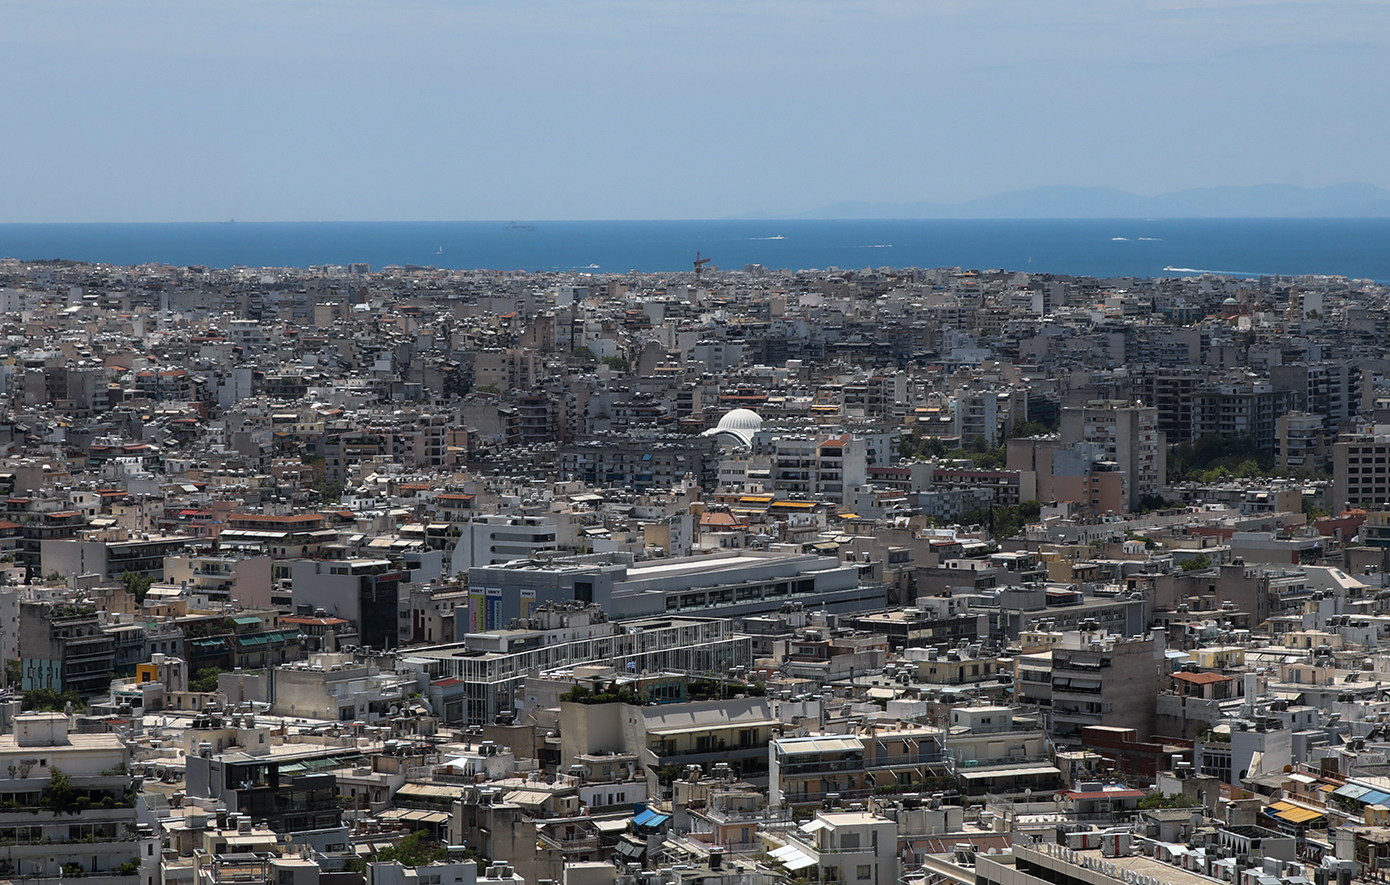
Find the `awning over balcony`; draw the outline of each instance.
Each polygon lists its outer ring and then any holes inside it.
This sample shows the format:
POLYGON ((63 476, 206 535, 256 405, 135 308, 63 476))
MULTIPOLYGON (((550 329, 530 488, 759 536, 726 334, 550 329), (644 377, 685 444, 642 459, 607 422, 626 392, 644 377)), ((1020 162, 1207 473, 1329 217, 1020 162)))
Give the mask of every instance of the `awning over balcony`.
POLYGON ((651 827, 655 827, 659 826, 671 818, 670 816, 651 809, 647 809, 634 816, 633 823, 638 826, 651 827))
POLYGON ((1269 806, 1267 810, 1276 818, 1294 824, 1303 824, 1324 816, 1321 812, 1300 807, 1287 802, 1278 802, 1269 806))
POLYGON ((1060 770, 1054 766, 1039 766, 1008 768, 962 769, 958 774, 968 780, 983 780, 1009 778, 1017 778, 1031 776, 1060 776, 1060 770))
POLYGON ((816 862, 814 858, 793 845, 788 845, 770 852, 771 857, 781 863, 790 871, 802 869, 814 865, 816 862))
POLYGON ((378 816, 384 820, 397 820, 417 824, 438 824, 447 822, 450 818, 450 814, 443 812, 433 812, 411 809, 388 809, 378 816))
POLYGON ((505 795, 504 802, 535 808, 542 806, 551 794, 545 791, 529 790, 516 790, 505 795))

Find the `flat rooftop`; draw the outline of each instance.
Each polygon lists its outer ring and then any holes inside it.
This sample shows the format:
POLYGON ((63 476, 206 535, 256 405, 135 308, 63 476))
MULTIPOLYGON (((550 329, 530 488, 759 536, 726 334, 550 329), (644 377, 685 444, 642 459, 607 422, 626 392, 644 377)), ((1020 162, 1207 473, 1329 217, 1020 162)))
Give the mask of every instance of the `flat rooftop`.
POLYGON ((1215 885, 1221 881, 1139 854, 1121 857, 1104 857, 1100 849, 1070 850, 1058 845, 1052 846, 1057 853, 1049 856, 1045 850, 1014 845, 1014 856, 1055 868, 1064 866, 1081 872, 1083 860, 1087 859, 1094 865, 1107 864, 1119 870, 1129 870, 1136 874, 1151 877, 1167 885, 1215 885), (1067 857, 1076 858, 1074 863, 1066 859, 1067 857))

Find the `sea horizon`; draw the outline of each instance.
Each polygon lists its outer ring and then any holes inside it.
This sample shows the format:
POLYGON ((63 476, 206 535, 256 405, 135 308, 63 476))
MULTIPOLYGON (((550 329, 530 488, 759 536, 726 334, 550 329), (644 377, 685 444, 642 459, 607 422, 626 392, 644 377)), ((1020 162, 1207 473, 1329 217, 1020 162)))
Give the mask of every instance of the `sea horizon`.
POLYGON ((153 263, 213 267, 306 267, 358 263, 378 268, 393 266, 596 273, 670 273, 690 270, 697 252, 722 270, 740 270, 751 264, 779 270, 952 267, 1008 270, 1068 276, 1155 278, 1209 273, 1238 277, 1323 275, 1390 282, 1390 218, 817 219, 741 218, 737 219, 551 221, 527 219, 476 221, 360 221, 68 222, 0 223, 0 257, 26 261, 61 260, 125 266, 153 263))

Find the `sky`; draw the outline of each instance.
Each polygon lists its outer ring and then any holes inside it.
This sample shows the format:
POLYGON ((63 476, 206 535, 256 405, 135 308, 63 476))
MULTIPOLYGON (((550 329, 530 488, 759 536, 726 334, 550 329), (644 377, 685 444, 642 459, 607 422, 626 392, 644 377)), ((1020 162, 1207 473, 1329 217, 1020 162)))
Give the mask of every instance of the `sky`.
POLYGON ((1390 2, 1204 2, 1200 0, 241 0, 5 0, 0 5, 1 222, 727 218, 751 214, 792 215, 837 202, 955 202, 1044 185, 1107 186, 1146 195, 1197 187, 1283 183, 1312 187, 1354 181, 1390 188, 1390 2))

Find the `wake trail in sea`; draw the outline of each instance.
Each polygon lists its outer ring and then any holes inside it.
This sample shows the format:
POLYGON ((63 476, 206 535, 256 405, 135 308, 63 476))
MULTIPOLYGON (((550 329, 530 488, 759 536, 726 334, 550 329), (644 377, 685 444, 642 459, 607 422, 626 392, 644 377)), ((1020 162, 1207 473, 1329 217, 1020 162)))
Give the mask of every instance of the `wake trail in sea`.
POLYGON ((1166 266, 1162 269, 1168 272, 1190 274, 1210 274, 1214 275, 1247 278, 1254 278, 1269 275, 1255 272, 1202 269, 1170 266, 1166 266))

